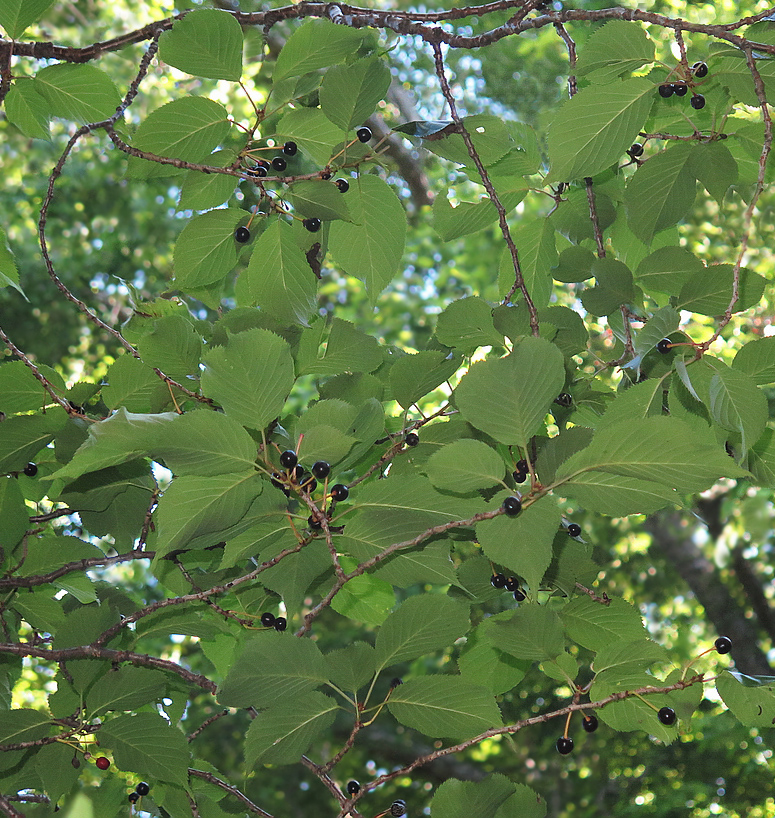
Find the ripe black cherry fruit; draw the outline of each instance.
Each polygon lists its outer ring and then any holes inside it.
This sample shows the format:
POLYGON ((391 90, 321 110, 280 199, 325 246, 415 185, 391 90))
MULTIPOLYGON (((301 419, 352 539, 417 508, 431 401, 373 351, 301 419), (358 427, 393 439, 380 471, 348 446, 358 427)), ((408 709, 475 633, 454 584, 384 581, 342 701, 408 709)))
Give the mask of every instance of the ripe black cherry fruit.
POLYGON ((333 500, 338 501, 343 501, 347 499, 349 495, 349 489, 345 485, 341 484, 335 484, 331 489, 330 493, 333 500))
POLYGON ((298 460, 296 452, 291 450, 287 450, 282 452, 279 459, 282 466, 287 469, 290 469, 296 466, 298 460))
POLYGON ((704 96, 700 94, 696 94, 691 97, 690 103, 695 110, 699 110, 705 107, 706 101, 704 96))
POLYGON ((491 576, 491 584, 494 588, 499 589, 505 588, 507 580, 504 574, 500 573, 496 573, 491 576))
POLYGON ((578 537, 581 533, 581 528, 577 523, 572 523, 568 525, 567 532, 569 536, 574 537, 578 537))
POLYGON ((277 617, 274 622, 274 628, 278 631, 285 631, 287 627, 287 621, 285 617, 277 617))
POLYGON ((674 92, 674 88, 672 84, 664 84, 660 85, 658 91, 661 97, 665 98, 669 98, 674 92))
POLYGON ((27 477, 34 477, 38 472, 38 466, 34 463, 29 463, 24 467, 23 472, 27 477))
POLYGON ((356 131, 356 136, 360 142, 365 143, 369 141, 372 137, 372 132, 370 128, 363 126, 356 131))
POLYGON ((309 528, 314 530, 318 530, 322 528, 322 524, 314 515, 310 515, 307 520, 309 528))
POLYGON ((642 155, 644 151, 643 145, 639 143, 634 143, 627 152, 631 157, 638 157, 642 155))
POLYGON ((708 72, 708 66, 703 62, 696 62, 690 67, 695 77, 700 78, 707 76, 708 72))
POLYGON ((678 96, 682 96, 686 95, 688 89, 686 85, 682 83, 677 83, 673 85, 674 93, 678 96))
POLYGON ((235 240, 239 243, 245 243, 249 241, 251 236, 248 228, 244 226, 241 226, 236 229, 234 236, 235 240))
POLYGON ((502 506, 504 513, 508 516, 517 516, 520 512, 522 508, 521 501, 516 497, 507 497, 503 502, 502 506))
POLYGON ((346 193, 349 189, 349 182, 345 179, 338 179, 335 183, 336 186, 341 193, 346 193))
POLYGON ((566 755, 572 752, 574 744, 572 738, 563 736, 558 738, 556 744, 557 751, 562 755, 566 755))
POLYGON ((308 218, 303 220, 303 226, 310 232, 316 232, 321 229, 322 223, 319 218, 314 217, 312 218, 308 218))
POLYGON ((670 339, 664 338, 657 343, 656 346, 657 351, 662 354, 666 354, 670 352, 671 347, 672 343, 670 339))
POLYGON ((725 636, 721 636, 716 639, 714 644, 716 649, 719 654, 728 654, 730 651, 732 646, 732 642, 730 638, 725 636))
POLYGON ((395 818, 399 818, 407 813, 406 804, 404 800, 398 799, 391 804, 390 811, 390 815, 395 818))
POLYGON ((419 436, 413 432, 409 432, 405 437, 405 445, 412 447, 419 445, 419 436))
POLYGON ((128 801, 133 804, 137 802, 138 801, 140 797, 138 793, 137 792, 133 792, 128 795, 128 801))
POLYGON ((571 406, 573 401, 571 395, 565 392, 561 393, 555 398, 554 403, 566 408, 571 406))
POLYGON ((518 586, 518 580, 514 577, 510 577, 506 579, 505 586, 506 591, 513 592, 517 590, 518 586))
POLYGON ((675 724, 677 716, 674 710, 669 707, 662 707, 658 712, 658 718, 661 723, 667 726, 675 724))
POLYGON ((283 153, 288 156, 292 156, 296 154, 298 150, 298 147, 296 143, 292 141, 287 141, 283 146, 283 153))
POLYGON ((512 474, 514 481, 518 484, 524 483, 526 480, 529 472, 521 471, 514 471, 512 474))
POLYGON ((272 627, 275 625, 276 619, 274 615, 270 612, 263 612, 260 618, 261 624, 265 627, 272 627))
POLYGON ((273 158, 271 164, 273 168, 277 171, 283 171, 287 168, 287 164, 286 160, 282 156, 278 156, 273 158))
POLYGON ((514 592, 513 596, 514 596, 515 601, 520 602, 525 601, 526 597, 525 593, 518 587, 514 592))
POLYGON ((319 480, 325 479, 330 473, 330 466, 328 462, 320 460, 314 463, 311 469, 313 475, 319 480))
POLYGON ((347 792, 352 795, 357 794, 360 790, 360 784, 355 780, 351 780, 347 782, 346 789, 347 792))
POLYGON ((110 763, 111 763, 109 759, 103 756, 96 759, 95 764, 99 770, 106 770, 110 767, 110 763))
POLYGON ((150 791, 150 787, 148 783, 144 782, 139 782, 135 789, 136 793, 140 796, 148 795, 150 791))
POLYGON ((591 733, 596 731, 599 725, 597 717, 592 714, 588 714, 590 715, 585 715, 582 724, 584 729, 587 733, 591 733))

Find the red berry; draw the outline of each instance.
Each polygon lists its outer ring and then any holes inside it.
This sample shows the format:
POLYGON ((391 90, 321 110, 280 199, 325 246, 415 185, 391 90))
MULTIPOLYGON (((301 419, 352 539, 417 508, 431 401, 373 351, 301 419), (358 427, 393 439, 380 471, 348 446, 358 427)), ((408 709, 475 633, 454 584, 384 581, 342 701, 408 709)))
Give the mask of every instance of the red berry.
POLYGON ((111 763, 109 759, 103 756, 104 757, 98 757, 95 762, 96 766, 101 770, 106 770, 109 768, 111 763))

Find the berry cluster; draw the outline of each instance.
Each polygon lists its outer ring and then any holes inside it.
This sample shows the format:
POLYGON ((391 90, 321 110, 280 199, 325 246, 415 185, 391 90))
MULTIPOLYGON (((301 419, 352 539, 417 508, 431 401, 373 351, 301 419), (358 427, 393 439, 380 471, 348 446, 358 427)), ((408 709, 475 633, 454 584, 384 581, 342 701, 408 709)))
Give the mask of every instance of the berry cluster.
POLYGON ((675 94, 677 96, 685 96, 691 86, 692 94, 690 104, 695 110, 699 110, 705 107, 706 101, 704 96, 694 91, 694 80, 704 78, 708 73, 708 66, 703 62, 696 62, 691 67, 690 72, 690 76, 683 80, 675 82, 664 83, 658 87, 658 91, 659 95, 664 98, 668 98, 675 94))
POLYGON ((491 585, 497 589, 503 589, 514 594, 514 599, 518 602, 524 601, 526 596, 519 586, 518 580, 514 577, 507 578, 503 573, 494 573, 491 577, 491 585))
POLYGON ((134 792, 130 793, 128 797, 129 802, 133 804, 137 803, 140 798, 149 794, 150 790, 149 784, 145 782, 141 782, 137 784, 134 792))
POLYGON ((515 469, 512 473, 512 476, 516 483, 520 484, 525 482, 529 474, 529 468, 527 460, 521 458, 515 465, 515 469))
POLYGON ((272 627, 278 631, 284 631, 287 627, 287 622, 286 618, 281 616, 276 617, 270 612, 265 612, 261 614, 260 620, 262 625, 267 628, 272 627))

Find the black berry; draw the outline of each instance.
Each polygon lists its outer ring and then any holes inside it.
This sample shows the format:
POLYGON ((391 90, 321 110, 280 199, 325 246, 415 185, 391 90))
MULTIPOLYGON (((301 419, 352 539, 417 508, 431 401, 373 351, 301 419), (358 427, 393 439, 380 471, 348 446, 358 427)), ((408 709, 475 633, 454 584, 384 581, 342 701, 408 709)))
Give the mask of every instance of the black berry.
POLYGON ((262 178, 268 176, 268 171, 266 167, 262 164, 260 165, 256 165, 254 168, 248 169, 247 173, 252 176, 254 176, 262 178))
POLYGON ((106 770, 110 767, 110 763, 111 763, 109 759, 103 756, 96 759, 95 764, 99 770, 106 770))
POLYGON ((714 644, 716 649, 719 654, 728 654, 730 651, 732 646, 732 642, 730 638, 725 636, 721 636, 716 639, 714 644))
POLYGON ((571 406, 573 401, 571 395, 565 392, 561 393, 555 398, 554 403, 566 408, 571 406))
POLYGON ((356 136, 360 142, 365 143, 369 141, 372 137, 372 132, 370 128, 363 126, 356 131, 356 136))
POLYGON ((514 592, 514 597, 515 601, 520 602, 524 601, 527 598, 523 591, 518 587, 514 592))
POLYGON ((349 182, 345 179, 338 179, 335 183, 336 186, 341 193, 346 193, 349 189, 349 182))
POLYGON ((591 733, 596 731, 599 725, 597 717, 591 714, 585 715, 582 724, 583 724, 583 728, 587 733, 591 733))
POLYGON ((706 101, 704 96, 700 94, 695 94, 690 101, 691 106, 696 110, 699 110, 705 107, 706 101))
POLYGON ((139 782, 136 787, 136 793, 140 796, 144 796, 149 794, 150 790, 150 786, 145 782, 139 782))
POLYGON ((556 743, 556 747, 559 753, 563 755, 569 754, 573 749, 574 744, 572 738, 563 736, 558 738, 556 743))
POLYGON ((395 801, 391 804, 390 811, 390 815, 395 818, 399 818, 405 815, 407 811, 405 801, 399 799, 395 801))
POLYGON ((276 619, 274 615, 270 612, 263 612, 260 618, 261 624, 265 627, 270 627, 274 626, 276 619))
POLYGON ((669 98, 674 92, 674 86, 671 84, 664 84, 660 85, 658 90, 660 95, 664 98, 669 98))
POLYGON ((272 167, 277 171, 283 171, 286 169, 287 165, 286 159, 281 156, 273 158, 271 162, 272 167))
POLYGON ((419 442, 419 436, 413 432, 409 432, 405 437, 405 444, 410 447, 418 446, 419 442))
POLYGON ((671 343, 670 339, 664 338, 657 343, 656 346, 657 351, 662 354, 666 354, 670 352, 672 341, 671 343))
POLYGON ((523 471, 514 471, 512 474, 514 481, 519 484, 523 483, 527 480, 528 473, 523 471))
POLYGON ((307 475, 299 481, 302 490, 307 493, 311 493, 315 491, 317 487, 317 482, 311 475, 307 475))
POLYGON ((283 147, 283 153, 288 156, 292 156, 296 154, 298 150, 298 147, 296 143, 292 141, 287 141, 283 147))
POLYGON ((346 485, 340 484, 335 484, 331 489, 330 493, 332 498, 336 501, 343 501, 347 499, 349 495, 349 490, 346 485))
POLYGON ((316 232, 320 230, 322 225, 320 218, 312 217, 314 218, 308 218, 303 220, 303 225, 308 231, 312 232, 316 232))
POLYGON ((515 577, 508 577, 505 583, 505 589, 512 593, 517 590, 518 586, 518 582, 515 577))
POLYGON ((515 465, 515 469, 520 472, 528 472, 529 468, 527 460, 521 458, 515 465))
POLYGON ((278 631, 285 631, 287 627, 287 621, 285 617, 279 617, 275 618, 274 624, 274 628, 278 631))
POLYGON ((676 723, 676 713, 672 708, 668 707, 662 707, 658 712, 658 717, 660 722, 668 727, 676 723))
POLYGON ((322 525, 320 521, 313 515, 308 516, 308 525, 310 529, 316 530, 321 529, 322 525))
POLYGON ((292 475, 294 479, 298 482, 302 482, 305 478, 306 471, 299 463, 292 469, 292 475))
POLYGON ((129 802, 134 804, 138 801, 140 797, 138 793, 137 792, 133 792, 128 795, 128 800, 129 802))
POLYGON ((708 72, 708 66, 703 62, 697 62, 692 65, 691 69, 696 78, 701 78, 707 76, 708 72))
POLYGON ((398 677, 395 677, 391 680, 390 685, 390 689, 392 690, 403 684, 403 683, 402 679, 398 677))
POLYGON ((508 516, 517 516, 520 512, 522 508, 521 501, 516 497, 507 497, 503 502, 502 506, 504 513, 508 516))
POLYGON ((79 769, 81 765, 81 763, 79 759, 75 756, 71 759, 71 764, 75 769, 79 769))
POLYGON ((280 456, 280 462, 283 467, 287 469, 290 469, 296 466, 298 460, 296 452, 291 450, 285 450, 280 456))
POLYGON ((491 584, 494 588, 499 589, 503 589, 506 585, 506 578, 504 574, 500 573, 496 573, 491 576, 491 584))
POLYGON ((323 180, 327 181, 331 179, 332 178, 332 174, 329 170, 325 170, 321 172, 320 177, 323 180))
POLYGON ((357 794, 360 790, 360 784, 355 780, 351 780, 347 782, 346 791, 350 794, 357 794))
POLYGON ((234 236, 235 240, 239 243, 245 243, 249 241, 251 236, 250 232, 248 228, 244 226, 241 226, 236 229, 234 236))
POLYGON ((312 473, 317 479, 322 480, 326 478, 330 473, 330 464, 321 460, 314 463, 311 469, 312 473))
POLYGON ((678 96, 682 96, 686 95, 688 89, 686 85, 682 83, 677 83, 673 85, 674 93, 678 96))
POLYGON ((24 467, 23 472, 27 477, 34 477, 38 472, 38 466, 34 463, 29 463, 24 467))
POLYGON ((642 155, 644 151, 643 145, 639 143, 634 143, 631 147, 627 152, 631 157, 638 157, 642 155))
POLYGON ((578 537, 581 533, 581 528, 577 523, 572 523, 568 525, 567 532, 569 536, 574 537, 578 537))

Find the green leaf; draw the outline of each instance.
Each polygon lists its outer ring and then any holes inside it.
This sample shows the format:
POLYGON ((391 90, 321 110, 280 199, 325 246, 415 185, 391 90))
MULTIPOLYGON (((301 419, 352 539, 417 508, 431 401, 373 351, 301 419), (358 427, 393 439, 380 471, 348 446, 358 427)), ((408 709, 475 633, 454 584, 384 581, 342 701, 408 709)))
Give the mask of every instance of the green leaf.
POLYGON ((582 89, 558 109, 549 131, 549 151, 551 170, 546 182, 559 182, 594 176, 618 160, 634 142, 645 121, 653 100, 654 84, 642 77, 604 86, 592 85, 582 89))
POLYGON ((294 183, 289 189, 289 198, 294 207, 296 214, 305 218, 316 217, 326 221, 340 219, 347 221, 352 221, 347 202, 348 197, 342 194, 332 182, 320 180, 305 180, 294 183))
POLYGON ((287 342, 270 331, 256 328, 229 337, 225 346, 213 348, 204 358, 205 367, 201 377, 203 394, 219 402, 227 415, 248 428, 260 430, 281 413, 284 404, 294 382, 293 363, 287 342))
MULTIPOLYGON (((555 231, 550 221, 544 218, 538 220, 528 221, 512 232, 512 238, 517 248, 523 280, 536 307, 541 308, 547 306, 552 290, 552 279, 550 270, 557 261, 558 257, 555 244, 555 231)), ((515 272, 513 262, 509 248, 504 248, 500 261, 498 285, 499 292, 504 297, 515 284, 515 272)))
POLYGON ((19 284, 19 276, 17 264, 14 256, 8 244, 5 232, 0 228, 0 288, 10 286, 15 289, 26 298, 19 284))
POLYGON ((79 772, 72 766, 73 750, 68 744, 58 742, 53 744, 38 748, 34 756, 34 766, 44 785, 45 791, 52 803, 56 803, 64 794, 70 791, 79 776, 79 772))
POLYGON ((697 143, 690 154, 689 167, 692 172, 713 198, 720 204, 730 187, 738 181, 738 167, 728 148, 719 141, 697 143))
POLYGON ((46 414, 30 415, 22 415, 6 419, 0 426, 0 473, 7 473, 13 471, 21 471, 28 462, 44 447, 53 440, 55 434, 61 430, 67 422, 67 414, 57 406, 54 410, 48 409, 46 414))
POLYGON ((108 118, 114 114, 121 100, 118 90, 110 77, 92 64, 68 64, 62 63, 47 67, 38 72, 34 81, 34 90, 48 102, 50 115, 84 123, 97 122, 108 118))
POLYGON ((346 26, 339 26, 323 19, 311 19, 306 21, 289 37, 277 58, 273 76, 275 82, 286 77, 297 76, 341 62, 357 51, 368 32, 346 26))
MULTIPOLYGON (((329 159, 334 151, 334 147, 342 143, 345 138, 345 133, 331 122, 319 108, 296 108, 286 113, 277 125, 276 133, 279 139, 295 141, 301 151, 305 152, 319 165, 323 166, 327 164, 329 159)), ((349 205, 354 206, 349 191, 348 197, 349 205)), ((357 209, 353 207, 353 212, 358 213, 357 209)))
POLYGON ((359 60, 349 65, 338 65, 331 68, 326 72, 319 92, 320 104, 323 113, 336 125, 344 131, 360 125, 373 113, 377 105, 384 97, 389 87, 391 79, 390 70, 384 60, 374 56, 359 60))
POLYGON ((517 815, 521 818, 545 818, 547 811, 547 802, 540 794, 526 785, 517 783, 513 785, 515 788, 515 792, 498 811, 496 818, 507 818, 517 815))
POLYGON ((203 340, 190 321, 180 315, 175 314, 156 319, 152 331, 142 336, 138 343, 138 349, 144 362, 152 367, 157 367, 172 378, 185 381, 189 375, 199 374, 199 367, 203 340))
POLYGON ((169 391, 166 385, 149 366, 131 355, 122 355, 109 367, 106 377, 107 383, 103 387, 101 396, 108 408, 113 409, 123 406, 127 411, 139 413, 157 411, 161 407, 153 407, 160 394, 169 399, 169 391))
POLYGON ((166 466, 177 475, 199 475, 204 476, 249 471, 254 467, 257 453, 257 445, 241 425, 229 416, 206 409, 202 409, 179 415, 172 415, 173 419, 160 433, 151 452, 152 457, 163 459, 166 466))
POLYGON ((492 307, 483 299, 476 296, 472 296, 451 302, 437 318, 436 336, 440 343, 453 348, 459 347, 466 350, 472 350, 481 345, 503 345, 503 336, 493 327, 492 307))
POLYGON ((565 650, 565 639, 561 621, 557 613, 547 606, 524 602, 509 619, 499 619, 489 620, 485 630, 486 636, 495 647, 520 659, 543 661, 554 659, 565 650))
MULTIPOLYGON (((765 337, 748 342, 739 349, 732 363, 732 368, 747 374, 758 386, 775 382, 775 337, 765 337)), ((2 382, 1 377, 4 370, 0 369, 0 392, 4 391, 1 387, 2 382)))
POLYGON ((592 289, 585 290, 580 297, 586 310, 596 315, 608 315, 616 310, 620 306, 633 300, 634 294, 632 273, 626 265, 619 261, 609 257, 597 258, 592 266, 592 271, 596 279, 596 286, 592 289))
POLYGON ((598 603, 586 596, 573 598, 561 611, 560 615, 569 637, 579 644, 593 651, 597 651, 610 644, 623 641, 630 642, 647 636, 640 613, 633 605, 620 598, 614 598, 606 605, 598 603))
MULTIPOLYGON (((138 127, 132 147, 157 155, 197 163, 204 162, 212 151, 228 135, 230 124, 227 111, 219 104, 207 98, 189 96, 172 101, 151 112, 138 127)), ((181 171, 172 165, 164 165, 136 157, 130 157, 127 169, 127 178, 138 179, 175 175, 181 171)))
POLYGON ((451 353, 447 354, 441 351, 425 351, 410 355, 406 355, 395 362, 390 370, 390 385, 392 394, 403 408, 407 409, 447 380, 456 372, 461 362, 460 356, 451 353))
POLYGON ((4 712, 0 727, 0 743, 9 744, 35 740, 49 736, 51 718, 41 711, 25 708, 20 708, 4 712))
POLYGON ((301 698, 289 701, 275 701, 270 709, 258 714, 251 724, 245 738, 245 765, 249 769, 261 764, 284 765, 296 763, 318 737, 333 723, 338 706, 335 700, 314 690, 301 698))
MULTIPOLYGON (((561 514, 555 499, 548 495, 526 507, 516 518, 504 515, 476 524, 477 537, 484 552, 492 561, 505 567, 524 579, 532 592, 536 592, 552 558, 552 543, 561 523, 561 514)), ((502 500, 504 495, 499 495, 498 499, 502 500)))
MULTIPOLYGON (((230 199, 239 181, 236 177, 227 174, 211 173, 190 170, 186 173, 181 189, 178 210, 204 210, 217 207, 230 199)), ((230 149, 224 149, 211 154, 208 158, 208 163, 215 167, 224 167, 232 163, 236 159, 237 153, 230 149)), ((243 216, 248 215, 243 210, 243 216)))
POLYGON ((377 670, 419 657, 450 646, 456 639, 465 634, 469 627, 469 612, 467 606, 448 597, 435 594, 427 594, 408 598, 382 624, 375 641, 375 658, 377 670))
POLYGON ((42 384, 33 374, 31 369, 22 361, 8 361, 0 366, 0 393, 2 397, 0 408, 6 415, 42 409, 44 405, 51 401, 50 395, 45 391, 42 384))
POLYGON ((639 265, 636 272, 636 280, 638 285, 649 292, 654 292, 677 296, 686 282, 695 274, 704 274, 705 268, 702 261, 685 248, 671 245, 659 248, 644 258, 639 265))
POLYGON ((682 492, 703 491, 721 477, 745 477, 747 473, 738 467, 711 438, 704 436, 682 421, 672 417, 649 417, 643 419, 612 424, 596 433, 590 446, 574 455, 559 468, 556 479, 561 484, 589 471, 601 471, 655 482, 682 492))
POLYGON ((159 56, 161 60, 188 74, 216 79, 238 81, 242 73, 242 28, 233 15, 216 9, 196 9, 174 23, 172 29, 163 33, 159 41, 159 56))
POLYGON ((21 540, 30 526, 29 512, 26 506, 24 497, 17 481, 9 478, 5 478, 0 481, 0 547, 5 553, 9 553, 21 540))
POLYGON ((602 471, 594 471, 579 475, 563 486, 562 493, 575 500, 587 510, 613 517, 626 516, 633 514, 650 514, 669 505, 682 505, 681 497, 671 487, 649 480, 642 480, 602 471))
POLYGON ((574 283, 584 281, 593 276, 592 267, 596 258, 592 252, 584 247, 573 245, 563 250, 558 257, 557 265, 551 268, 552 276, 555 280, 566 283, 574 283))
MULTIPOLYGON (((490 114, 479 114, 462 118, 462 123, 469 135, 482 163, 486 166, 492 165, 508 153, 515 145, 511 138, 508 128, 501 118, 490 114)), ((456 126, 452 126, 447 130, 424 140, 424 147, 441 157, 468 166, 472 161, 466 145, 461 135, 456 132, 456 126)), ((475 180, 480 181, 475 170, 471 172, 475 180)))
POLYGON ((599 647, 595 661, 595 668, 598 673, 608 670, 615 670, 627 673, 636 670, 644 670, 657 663, 665 663, 668 659, 667 651, 661 646, 650 640, 644 640, 642 636, 634 641, 624 642, 619 640, 605 644, 599 647))
POLYGON ((229 706, 244 707, 255 706, 261 708, 270 707, 285 698, 299 704, 308 693, 328 680, 328 673, 324 658, 316 644, 309 639, 296 638, 287 633, 264 631, 247 640, 218 691, 217 696, 219 703, 229 706))
POLYGON ((248 214, 239 208, 215 209, 195 217, 190 220, 177 239, 174 252, 174 262, 175 284, 182 289, 200 287, 219 281, 237 264, 237 245, 233 234, 239 222, 248 214))
POLYGON ((26 136, 34 138, 50 139, 49 118, 49 109, 47 101, 36 89, 33 82, 23 81, 17 81, 10 89, 5 100, 5 108, 8 119, 15 126, 26 136))
POLYGON ((575 71, 578 76, 585 76, 595 72, 594 80, 601 82, 612 81, 623 74, 636 71, 654 60, 654 44, 648 37, 639 23, 615 20, 607 23, 593 33, 584 46, 575 67, 575 71))
POLYGON ((768 402, 764 393, 749 376, 740 370, 728 367, 720 361, 706 360, 715 372, 710 382, 709 395, 709 406, 712 417, 722 428, 740 433, 742 447, 744 451, 752 447, 763 433, 768 416, 768 402))
POLYGON ((330 681, 345 692, 355 692, 368 683, 373 676, 376 670, 373 647, 365 642, 354 642, 344 648, 331 651, 325 655, 325 659, 330 681))
POLYGON ((0 24, 10 39, 18 39, 29 26, 41 18, 53 3, 55 0, 4 0, 0 5, 0 24))
POLYGON ((644 355, 649 351, 662 339, 669 335, 677 329, 680 323, 680 313, 674 308, 670 306, 665 306, 653 313, 643 328, 637 333, 634 344, 636 355, 644 355))
POLYGON ((529 439, 542 428, 545 416, 565 382, 563 356, 557 347, 542 338, 526 337, 515 347, 509 356, 499 359, 490 359, 475 364, 461 380, 455 392, 455 398, 463 417, 474 426, 502 443, 509 445, 516 444, 526 449, 529 439))
POLYGON ((348 203, 352 213, 360 216, 360 224, 337 222, 331 223, 329 247, 334 260, 347 273, 364 282, 373 303, 398 271, 404 251, 406 228, 406 214, 394 191, 376 175, 360 176, 358 181, 350 187, 348 203))
MULTIPOLYGON (((395 604, 396 600, 395 593, 391 584, 372 575, 363 574, 348 581, 331 602, 332 609, 351 620, 373 625, 381 625, 395 604)), ((357 566, 357 561, 351 559, 343 561, 343 567, 346 572, 357 566)))
POLYGON ((86 700, 86 709, 91 719, 105 711, 129 711, 160 700, 166 689, 166 677, 161 671, 140 667, 129 666, 116 669, 101 677, 89 691, 86 700))
POLYGON ((426 465, 426 473, 436 488, 464 494, 477 489, 487 488, 503 480, 505 469, 503 459, 494 449, 480 441, 472 439, 463 439, 444 446, 432 455, 426 465))
POLYGON ((771 728, 775 719, 775 677, 753 677, 737 672, 723 671, 716 680, 716 689, 726 705, 735 717, 745 726, 764 729, 771 728))
MULTIPOLYGON (((734 275, 732 264, 715 264, 697 272, 682 286, 676 307, 697 313, 714 316, 723 314, 731 302, 734 275)), ((765 278, 745 268, 741 268, 739 279, 739 296, 732 313, 738 313, 748 309, 760 301, 764 291, 765 278)))
MULTIPOLYGON (((489 197, 483 197, 477 202, 459 202, 453 207, 448 198, 449 189, 444 192, 439 192, 435 197, 432 208, 434 228, 444 242, 476 232, 492 225, 498 220, 498 212, 489 197)), ((525 197, 527 189, 505 193, 500 196, 502 205, 510 213, 525 197)))
POLYGON ((107 721, 100 730, 100 742, 102 746, 113 751, 114 758, 119 769, 146 775, 151 771, 156 778, 185 787, 188 781, 189 751, 185 736, 181 731, 169 725, 161 716, 149 712, 130 715, 122 715, 107 721))
MULTIPOLYGON (((454 779, 447 779, 438 788, 431 802, 431 815, 437 818, 470 818, 473 814, 480 818, 492 818, 502 804, 514 794, 515 785, 502 774, 494 774, 479 782, 465 782, 454 779)), ((523 816, 522 811, 516 812, 510 814, 523 816)))
POLYGON ((454 739, 468 738, 502 725, 502 717, 493 697, 487 689, 470 683, 456 676, 435 675, 410 679, 394 690, 388 702, 388 709, 400 723, 431 737, 448 737, 454 739))
POLYGON ((524 677, 529 666, 526 662, 522 662, 494 647, 485 641, 480 641, 471 648, 467 649, 458 660, 458 667, 462 676, 465 680, 486 687, 493 695, 500 695, 513 689, 524 677))
POLYGON ((298 323, 307 326, 316 308, 317 292, 317 279, 296 239, 293 228, 283 220, 275 219, 263 232, 255 243, 248 267, 239 277, 236 290, 238 302, 245 305, 257 305, 284 324, 298 323))
POLYGON ((686 214, 693 203, 696 195, 696 179, 689 166, 690 146, 681 143, 651 157, 639 167, 630 180, 625 191, 624 200, 630 228, 637 238, 647 244, 651 242, 655 234, 678 223, 686 214))

